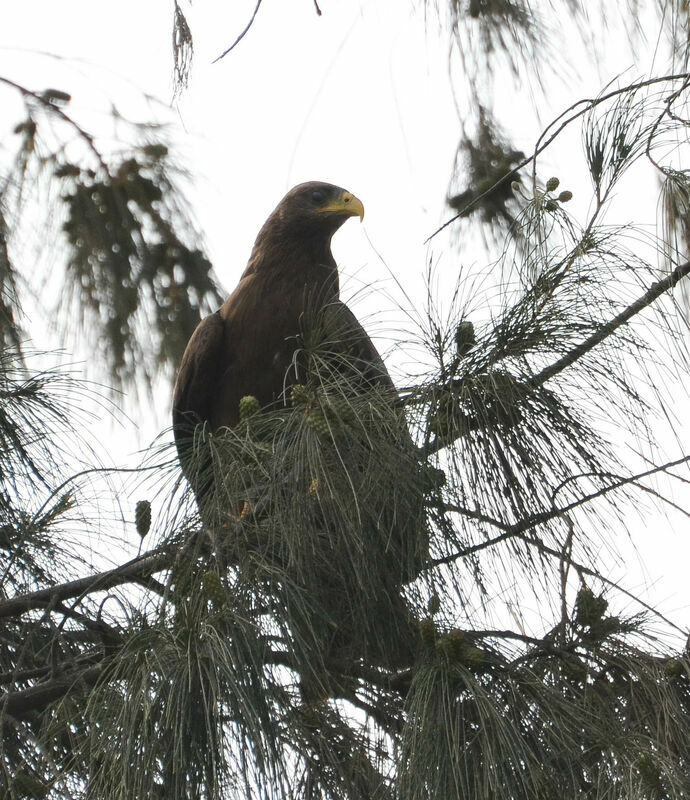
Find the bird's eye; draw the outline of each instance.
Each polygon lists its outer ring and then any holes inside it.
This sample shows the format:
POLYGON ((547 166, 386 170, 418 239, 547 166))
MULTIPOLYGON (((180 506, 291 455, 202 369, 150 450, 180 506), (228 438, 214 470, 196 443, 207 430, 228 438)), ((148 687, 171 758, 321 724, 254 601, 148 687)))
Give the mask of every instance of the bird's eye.
POLYGON ((311 197, 314 202, 319 204, 324 202, 325 198, 323 192, 319 191, 313 191, 311 197))

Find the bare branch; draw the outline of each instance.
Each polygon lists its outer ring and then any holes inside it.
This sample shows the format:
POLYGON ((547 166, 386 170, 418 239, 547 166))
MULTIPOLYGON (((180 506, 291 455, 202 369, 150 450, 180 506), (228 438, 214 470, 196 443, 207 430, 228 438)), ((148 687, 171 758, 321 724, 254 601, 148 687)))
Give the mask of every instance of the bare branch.
POLYGON ((174 554, 168 551, 160 552, 152 551, 114 569, 8 599, 0 602, 0 618, 10 617, 30 610, 42 608, 48 603, 53 603, 97 591, 105 590, 134 581, 138 582, 147 579, 153 574, 171 566, 174 560, 174 554))

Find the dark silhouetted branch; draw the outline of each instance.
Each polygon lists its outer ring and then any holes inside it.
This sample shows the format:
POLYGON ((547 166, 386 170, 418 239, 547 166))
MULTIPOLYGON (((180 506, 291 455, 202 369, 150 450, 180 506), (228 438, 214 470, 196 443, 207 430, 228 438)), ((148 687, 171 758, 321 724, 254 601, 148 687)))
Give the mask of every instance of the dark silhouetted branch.
POLYGON ((0 602, 0 618, 10 617, 30 610, 42 608, 50 602, 55 603, 92 592, 105 590, 130 582, 144 583, 152 574, 168 568, 173 562, 175 555, 168 551, 146 554, 114 569, 8 599, 0 602))
POLYGON ((61 675, 26 689, 0 695, 0 717, 5 713, 14 718, 21 719, 31 712, 44 709, 49 704, 60 699, 78 687, 90 688, 96 684, 103 674, 104 667, 102 663, 82 670, 61 675))

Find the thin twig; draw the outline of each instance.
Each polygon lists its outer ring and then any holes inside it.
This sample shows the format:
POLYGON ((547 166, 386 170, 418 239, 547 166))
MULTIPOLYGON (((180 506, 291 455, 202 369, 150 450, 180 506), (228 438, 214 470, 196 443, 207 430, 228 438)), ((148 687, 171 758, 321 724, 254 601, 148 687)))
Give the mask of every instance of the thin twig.
POLYGON ((445 512, 457 513, 461 515, 480 522, 484 522, 500 529, 506 530, 510 530, 511 526, 509 523, 505 523, 495 518, 482 513, 457 504, 445 503, 436 503, 429 506, 430 507, 445 512))
POLYGON ((479 195, 444 223, 424 241, 425 245, 454 222, 463 216, 481 200, 492 192, 502 183, 512 175, 516 175, 520 170, 534 161, 560 134, 569 124, 600 104, 619 95, 662 82, 667 82, 690 79, 690 73, 685 72, 681 73, 654 78, 628 85, 620 89, 617 89, 593 99, 583 99, 573 104, 554 119, 543 131, 532 154, 503 175, 491 186, 479 195), (547 131, 570 112, 575 112, 562 123, 549 138, 543 141, 547 131), (581 105, 586 106, 580 110, 574 111, 581 105))
MULTIPOLYGON (((532 528, 545 523, 557 517, 563 516, 574 509, 624 486, 635 484, 645 478, 662 472, 666 472, 676 466, 690 462, 690 454, 626 478, 621 478, 597 491, 584 496, 564 506, 543 511, 521 520, 511 525, 498 520, 481 515, 470 514, 471 517, 480 516, 482 521, 498 528, 504 532, 492 538, 431 561, 425 568, 426 569, 453 562, 458 559, 495 545, 513 537, 518 537, 526 531, 532 528)), ((453 513, 464 513, 465 509, 448 503, 437 507, 441 510, 453 513)))
POLYGON ((670 94, 667 98, 665 103, 665 107, 661 114, 657 117, 650 130, 647 138, 647 142, 645 150, 645 155, 655 168, 664 175, 667 175, 667 171, 654 159, 651 153, 652 144, 658 128, 665 116, 672 116, 671 107, 675 101, 688 87, 690 80, 686 78, 680 88, 670 94))
POLYGON ((216 63, 227 55, 232 50, 235 48, 248 32, 252 25, 256 17, 263 0, 257 0, 257 3, 253 13, 249 21, 246 26, 229 48, 228 48, 211 63, 216 63))
POLYGON ((100 152, 95 145, 94 137, 85 130, 60 108, 40 94, 30 90, 23 86, 3 76, 0 76, 0 82, 17 90, 25 97, 30 97, 55 114, 77 131, 80 137, 84 139, 90 149, 105 172, 109 175, 109 169, 100 152))
POLYGON ((522 534, 517 535, 527 543, 536 546, 542 552, 548 555, 561 559, 566 559, 570 565, 580 572, 595 578, 605 584, 613 588, 635 602, 670 626, 675 630, 687 636, 688 630, 682 628, 674 623, 657 609, 644 601, 638 596, 632 592, 626 589, 616 582, 604 576, 596 570, 581 564, 570 558, 565 556, 563 551, 556 550, 550 547, 540 540, 522 534))

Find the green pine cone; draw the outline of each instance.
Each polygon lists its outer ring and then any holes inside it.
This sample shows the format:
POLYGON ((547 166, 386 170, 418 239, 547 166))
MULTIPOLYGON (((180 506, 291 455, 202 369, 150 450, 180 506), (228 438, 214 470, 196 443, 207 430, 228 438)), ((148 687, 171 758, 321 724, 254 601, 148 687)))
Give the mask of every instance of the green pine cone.
POLYGON ((338 420, 345 420, 351 415, 351 406, 348 400, 341 395, 336 395, 338 396, 328 398, 327 410, 330 416, 338 420))
POLYGON ((463 358, 476 343, 475 331, 473 323, 468 320, 462 320, 457 326, 455 334, 455 340, 457 351, 458 358, 463 358))
POLYGON ((683 666, 682 662, 678 659, 672 658, 667 661, 664 666, 664 670, 666 675, 670 678, 677 678, 682 676, 683 672, 683 666))
POLYGON ((325 436, 329 434, 329 425, 323 413, 319 411, 312 411, 306 416, 307 423, 315 430, 317 434, 325 436))
POLYGON ((260 410, 260 405, 258 399, 250 394, 241 398, 239 402, 239 417, 240 421, 246 421, 260 410))
POLYGON ((478 667, 484 665, 486 661, 485 653, 477 647, 466 647, 462 653, 462 659, 464 664, 469 667, 478 667))
POLYGON ((303 406, 307 404, 309 398, 307 388, 302 384, 295 384, 291 387, 290 394, 290 402, 293 407, 303 406))
POLYGON ((421 639, 427 647, 432 648, 435 646, 437 636, 437 632, 435 624, 431 618, 427 617, 418 622, 418 627, 421 639))
POLYGON ((473 649, 467 647, 466 638, 464 632, 458 629, 453 629, 439 639, 436 643, 437 652, 449 662, 455 662, 464 661, 464 656, 468 649, 473 649))
POLYGON ((591 626, 601 620, 609 604, 602 595, 598 596, 588 587, 584 586, 578 592, 575 605, 574 621, 581 626, 591 626))
POLYGON ((222 585, 220 578, 216 572, 212 570, 208 570, 203 575, 203 591, 208 600, 210 600, 215 608, 221 608, 226 604, 227 598, 226 592, 222 585))
POLYGON ((152 517, 151 512, 151 503, 147 500, 137 501, 135 508, 135 524, 137 532, 142 539, 146 536, 150 529, 152 517))

